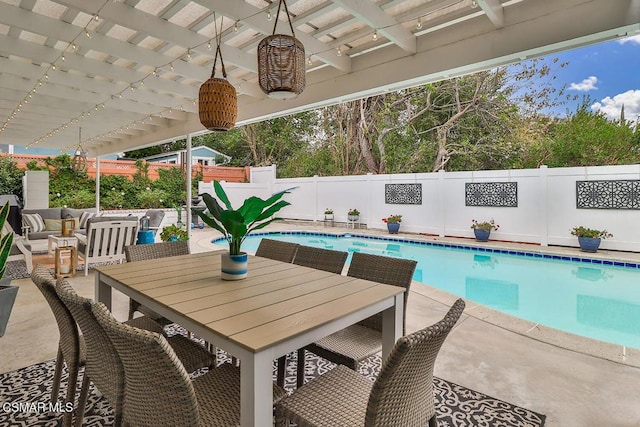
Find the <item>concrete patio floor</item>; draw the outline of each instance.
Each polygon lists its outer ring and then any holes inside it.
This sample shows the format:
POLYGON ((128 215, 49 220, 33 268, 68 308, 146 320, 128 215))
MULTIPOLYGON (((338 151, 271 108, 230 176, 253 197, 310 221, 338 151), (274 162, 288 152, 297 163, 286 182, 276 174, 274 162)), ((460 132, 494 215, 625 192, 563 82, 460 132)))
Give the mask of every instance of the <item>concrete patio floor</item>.
MULTIPOLYGON (((628 349, 578 337, 505 315, 468 301, 465 314, 444 344, 436 364, 435 375, 502 400, 545 414, 548 426, 576 427, 605 426, 640 426, 640 349, 628 349)), ((0 339, 0 373, 9 371, 54 358, 57 350, 58 330, 52 313, 41 294, 29 279, 13 280, 20 289, 5 336, 0 339)), ((413 285, 407 309, 407 330, 411 332, 431 324, 440 319, 457 297, 431 287, 413 285)), ((210 240, 219 234, 211 229, 194 230, 191 241, 192 253, 213 250, 210 240)), ((94 278, 91 272, 88 277, 79 275, 69 280, 81 295, 94 298, 94 278)), ((345 229, 323 227, 311 224, 300 225, 279 223, 271 226, 269 230, 298 229, 320 229, 327 232, 344 232, 345 229)), ((126 319, 128 299, 114 291, 113 310, 118 319, 126 319)), ((526 244, 528 250, 578 254, 579 250, 571 248, 543 248, 526 244)), ((640 261, 640 254, 604 252, 598 256, 640 261)), ((436 237, 405 235, 412 238, 452 241, 478 245, 470 239, 440 239, 436 237)), ((523 247, 518 245, 489 241, 488 246, 523 247)), ((364 233, 383 234, 379 231, 357 230, 364 233)))

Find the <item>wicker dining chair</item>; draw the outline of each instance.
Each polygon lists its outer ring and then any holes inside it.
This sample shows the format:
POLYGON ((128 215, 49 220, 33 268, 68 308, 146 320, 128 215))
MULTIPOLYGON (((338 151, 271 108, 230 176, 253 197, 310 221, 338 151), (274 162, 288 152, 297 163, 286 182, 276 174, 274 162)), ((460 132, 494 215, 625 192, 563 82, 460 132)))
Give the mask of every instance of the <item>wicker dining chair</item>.
POLYGON ((464 310, 465 304, 462 299, 458 299, 442 320, 424 329, 400 338, 385 361, 377 378, 373 383, 357 372, 341 365, 313 380, 276 405, 276 426, 281 427, 288 426, 289 421, 296 423, 299 427, 320 426, 365 426, 412 427, 437 426, 433 382, 433 370, 438 353, 447 336, 457 322, 464 310))
MULTIPOLYGON (((297 377, 297 387, 301 387, 304 383, 305 353, 309 351, 330 361, 356 370, 360 362, 378 352, 382 350, 382 312, 372 316, 298 350, 297 377)), ((347 275, 353 277, 405 288, 402 328, 402 334, 405 335, 405 328, 408 297, 413 275, 417 264, 416 260, 411 260, 354 252, 347 275)))
MULTIPOLYGON (((95 304, 92 300, 78 295, 66 279, 60 279, 55 286, 55 291, 62 301, 70 311, 81 330, 86 344, 87 355, 81 393, 78 404, 78 409, 76 417, 76 425, 81 426, 87 398, 90 380, 102 392, 114 408, 116 425, 120 425, 122 418, 122 407, 124 392, 124 369, 115 349, 104 331, 97 322, 91 308, 95 304)), ((181 335, 175 335, 166 339, 189 373, 204 367, 215 367, 215 356, 207 351, 203 347, 181 335)), ((148 317, 143 316, 124 322, 130 326, 157 333, 163 333, 162 326, 148 317)))
MULTIPOLYGON (((285 242, 266 238, 262 238, 255 254, 257 256, 276 260, 288 263, 292 262, 295 256, 299 246, 297 243, 285 242)), ((277 362, 277 384, 282 387, 284 383, 286 356, 281 356, 277 362)))
MULTIPOLYGON (((294 264, 308 267, 340 274, 343 270, 345 261, 348 256, 347 252, 338 251, 312 247, 303 245, 298 245, 297 250, 293 259, 294 264)), ((277 368, 276 381, 279 386, 284 386, 285 375, 286 355, 277 359, 277 368)))
POLYGON ((293 260, 294 264, 331 272, 338 274, 341 274, 344 267, 344 264, 348 256, 347 252, 318 248, 302 245, 300 245, 293 260))
MULTIPOLYGON (((32 281, 44 296, 54 315, 60 335, 53 380, 51 395, 51 403, 57 403, 61 381, 63 366, 66 362, 68 374, 66 396, 64 402, 75 404, 75 394, 79 370, 85 365, 86 357, 86 349, 84 339, 79 333, 76 323, 71 313, 55 292, 55 278, 45 266, 37 264, 30 273, 32 281)), ((63 417, 63 426, 70 426, 72 421, 72 412, 66 412, 63 417)))
MULTIPOLYGON (((132 245, 124 247, 126 262, 132 262, 190 254, 189 241, 176 241, 174 242, 166 242, 150 244, 132 245)), ((128 319, 132 319, 136 311, 152 318, 164 326, 173 323, 149 308, 130 298, 129 307, 128 319)))
POLYGON ((255 254, 257 256, 276 260, 288 263, 291 263, 293 260, 299 245, 295 243, 280 241, 266 238, 262 238, 255 254))
MULTIPOLYGON (((92 305, 92 311, 101 326, 113 344, 123 364, 125 375, 125 398, 123 408, 123 420, 131 426, 171 426, 175 427, 214 426, 234 426, 240 423, 240 373, 238 367, 225 363, 193 379, 189 377, 188 373, 163 335, 136 328, 117 322, 102 303, 92 305)), ((274 403, 286 396, 285 390, 273 384, 274 403)))

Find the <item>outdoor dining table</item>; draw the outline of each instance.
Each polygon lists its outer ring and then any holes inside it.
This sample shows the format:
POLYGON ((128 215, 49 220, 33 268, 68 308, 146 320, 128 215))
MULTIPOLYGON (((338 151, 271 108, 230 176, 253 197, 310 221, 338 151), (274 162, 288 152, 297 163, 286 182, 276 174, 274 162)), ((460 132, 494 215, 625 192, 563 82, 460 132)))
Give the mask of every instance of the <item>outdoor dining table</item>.
POLYGON ((255 256, 249 256, 249 277, 238 281, 223 281, 220 276, 221 257, 219 253, 208 252, 174 257, 97 267, 95 279, 96 300, 111 308, 111 290, 116 289, 239 359, 241 374, 241 426, 272 426, 272 375, 273 360, 379 312, 383 312, 383 358, 387 355, 402 332, 403 304, 403 288, 382 284, 255 256))

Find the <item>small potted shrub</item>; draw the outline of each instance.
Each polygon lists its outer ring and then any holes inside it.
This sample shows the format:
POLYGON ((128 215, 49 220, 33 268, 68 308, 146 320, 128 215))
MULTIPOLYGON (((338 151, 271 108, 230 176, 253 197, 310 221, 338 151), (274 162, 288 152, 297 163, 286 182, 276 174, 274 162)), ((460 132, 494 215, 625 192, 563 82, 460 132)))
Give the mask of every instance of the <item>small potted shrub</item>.
POLYGON ((499 225, 495 223, 493 218, 488 221, 479 222, 473 218, 471 227, 474 231, 474 234, 477 241, 485 242, 488 241, 490 234, 493 229, 499 229, 499 225))
POLYGON ((613 235, 606 230, 602 230, 592 229, 582 226, 576 226, 571 230, 571 234, 578 237, 578 241, 582 252, 596 252, 598 249, 602 239, 613 237, 613 235))
POLYGON ((329 208, 326 208, 324 212, 324 219, 327 220, 333 220, 334 218, 334 214, 333 209, 329 208))
POLYGON ((352 208, 348 210, 348 220, 353 222, 358 221, 360 214, 360 213, 357 209, 353 208, 352 208))
POLYGON ((387 225, 388 232, 391 234, 398 234, 398 233, 402 219, 402 215, 399 215, 395 214, 382 219, 382 221, 386 223, 387 225))
POLYGON ((186 230, 178 225, 172 224, 171 225, 165 226, 160 234, 161 240, 166 242, 167 241, 184 241, 188 240, 188 234, 186 230))

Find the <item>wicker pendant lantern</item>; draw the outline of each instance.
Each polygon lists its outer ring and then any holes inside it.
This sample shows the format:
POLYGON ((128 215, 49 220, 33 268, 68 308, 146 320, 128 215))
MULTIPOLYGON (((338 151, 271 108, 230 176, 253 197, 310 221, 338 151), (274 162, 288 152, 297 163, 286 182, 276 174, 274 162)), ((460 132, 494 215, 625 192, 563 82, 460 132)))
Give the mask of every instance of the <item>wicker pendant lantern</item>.
POLYGON ((258 58, 258 78, 260 87, 270 98, 279 99, 292 99, 298 96, 304 90, 306 83, 305 56, 304 46, 295 36, 291 20, 285 0, 280 0, 273 30, 273 34, 262 39, 258 46, 257 52, 258 58), (281 6, 283 2, 292 35, 275 34, 281 6))
POLYGON ((79 143, 71 162, 71 167, 73 171, 80 173, 87 171, 87 153, 83 149, 81 145, 81 128, 79 128, 79 143))
POLYGON ((237 94, 233 85, 228 82, 225 68, 220 48, 221 38, 221 30, 219 34, 216 27, 216 40, 217 44, 211 77, 205 82, 201 86, 199 90, 199 117, 203 126, 212 131, 228 131, 234 127, 237 119, 237 94), (215 72, 218 56, 220 57, 222 69, 223 78, 215 78, 215 72))

